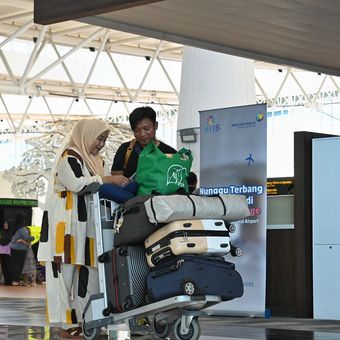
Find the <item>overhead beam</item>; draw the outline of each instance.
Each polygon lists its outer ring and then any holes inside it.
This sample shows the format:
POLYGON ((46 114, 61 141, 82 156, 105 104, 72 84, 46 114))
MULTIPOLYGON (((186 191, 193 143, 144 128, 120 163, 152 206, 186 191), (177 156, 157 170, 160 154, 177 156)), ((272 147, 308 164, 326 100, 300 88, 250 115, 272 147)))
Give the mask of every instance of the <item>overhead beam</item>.
POLYGON ((94 60, 89 73, 83 87, 82 91, 83 95, 86 95, 86 90, 87 88, 92 75, 97 64, 99 57, 101 54, 104 48, 109 34, 109 30, 106 30, 104 37, 102 38, 102 42, 100 47, 97 52, 95 59, 96 60, 94 60))
POLYGON ((48 26, 44 26, 42 30, 40 30, 39 35, 36 41, 32 52, 30 56, 29 60, 27 64, 24 72, 20 80, 20 88, 25 83, 26 79, 30 72, 36 60, 37 55, 39 50, 39 48, 41 45, 42 40, 44 36, 48 26))
POLYGON ((179 100, 179 93, 176 88, 171 78, 164 65, 159 57, 157 57, 157 59, 161 67, 169 82, 171 86, 176 94, 176 95, 179 100))
POLYGON ((32 17, 33 13, 32 11, 28 12, 27 12, 19 14, 15 14, 8 16, 1 16, 0 19, 0 23, 5 22, 11 22, 16 20, 25 18, 30 17, 32 17))
MULTIPOLYGON (((77 88, 71 75, 65 63, 63 62, 61 62, 61 64, 65 72, 71 83, 73 88, 76 90, 77 88)), ((58 57, 58 59, 61 59, 61 55, 60 55, 58 50, 55 44, 51 40, 51 44, 54 50, 58 57)))
POLYGON ((22 117, 19 127, 16 130, 20 132, 22 131, 22 128, 26 119, 29 108, 30 107, 33 100, 34 96, 30 96, 29 101, 27 105, 26 109, 23 116, 22 117))
POLYGON ((71 28, 60 30, 53 30, 52 35, 53 38, 57 37, 55 36, 60 36, 68 34, 83 32, 89 30, 94 29, 96 28, 92 25, 79 25, 71 28))
MULTIPOLYGON (((10 94, 21 95, 24 93, 25 95, 53 97, 66 97, 73 98, 78 97, 84 84, 76 83, 55 81, 46 79, 37 81, 34 85, 24 88, 23 93, 18 85, 13 85, 13 84, 9 77, 4 74, 0 74, 0 94, 10 94), (4 80, 1 78, 7 78, 4 80)), ((114 101, 124 101, 131 102, 133 97, 137 90, 128 88, 109 86, 101 86, 88 84, 86 98, 90 99, 114 101)), ((158 100, 164 104, 174 105, 178 105, 178 99, 175 93, 168 91, 156 91, 156 95, 155 100, 158 100)), ((140 102, 148 102, 149 99, 155 91, 153 90, 141 90, 138 97, 140 102)))
POLYGON ((131 95, 130 91, 119 69, 114 61, 112 56, 110 52, 107 51, 107 54, 118 76, 128 96, 131 102, 133 99, 131 95))
POLYGON ((43 75, 56 66, 61 63, 69 56, 79 49, 83 47, 97 37, 100 33, 104 31, 104 29, 98 29, 97 31, 92 34, 80 44, 72 49, 72 50, 68 52, 59 59, 53 63, 51 64, 28 81, 27 81, 26 85, 28 85, 32 83, 43 76, 43 75))
POLYGON ((54 121, 56 120, 52 111, 49 104, 48 104, 47 100, 45 96, 42 97, 45 103, 50 115, 51 115, 53 121, 54 121))
MULTIPOLYGON (((114 40, 113 36, 109 36, 109 39, 106 45, 106 50, 110 50, 110 52, 138 56, 142 56, 142 57, 154 54, 155 50, 153 48, 142 45, 130 45, 131 42, 141 41, 148 38, 141 36, 114 40)), ((76 46, 80 44, 88 34, 84 34, 81 38, 73 34, 72 36, 67 34, 54 34, 50 26, 49 29, 45 34, 45 38, 53 40, 55 44, 63 46, 76 46)), ((17 31, 18 27, 8 23, 0 23, 0 31, 3 36, 12 36, 17 31)), ((180 61, 182 57, 181 53, 172 52, 161 50, 159 56, 160 54, 161 59, 168 59, 178 61, 180 61)), ((33 38, 37 38, 38 30, 32 27, 20 35, 20 38, 31 42, 33 38)), ((97 49, 100 47, 101 42, 97 40, 91 42, 91 46, 97 49)), ((91 26, 95 29, 98 27, 91 26)), ((111 31, 111 35, 115 33, 111 31)))
POLYGON ((163 41, 161 40, 158 46, 157 51, 156 51, 154 56, 151 60, 145 73, 142 80, 136 93, 135 92, 134 101, 136 102, 138 101, 138 97, 141 90, 148 75, 152 67, 155 60, 157 59, 163 43, 163 41))
POLYGON ((31 0, 10 0, 12 1, 4 0, 0 0, 0 5, 10 6, 23 9, 33 9, 33 5, 31 0))
POLYGON ((147 4, 158 2, 163 0, 95 0, 97 1, 89 0, 34 0, 34 22, 43 25, 61 22, 69 20, 73 20, 84 17, 130 8, 147 4))
POLYGON ((26 23, 26 24, 21 27, 14 33, 6 39, 0 43, 0 48, 1 48, 6 44, 12 40, 16 38, 26 31, 33 25, 33 21, 31 20, 26 23))
POLYGON ((13 83, 13 85, 17 85, 17 81, 8 62, 2 50, 0 48, 0 57, 7 71, 7 72, 13 83))
POLYGON ((80 19, 80 21, 99 26, 109 28, 115 30, 146 36, 152 38, 194 47, 245 58, 258 60, 269 63, 274 64, 290 66, 314 72, 318 72, 336 76, 340 76, 340 67, 333 67, 323 64, 321 60, 308 62, 302 59, 296 58, 286 58, 281 56, 268 54, 266 51, 258 51, 250 50, 245 48, 243 49, 224 43, 216 43, 209 40, 200 39, 200 37, 189 37, 181 35, 180 32, 173 33, 160 30, 156 30, 149 27, 139 25, 138 23, 133 24, 115 20, 108 19, 100 16, 93 16, 80 19))
POLYGON ((16 130, 16 128, 13 120, 11 115, 5 102, 2 95, 0 93, 0 98, 3 105, 5 109, 7 115, 11 124, 8 125, 12 125, 10 127, 14 133, 16 130))

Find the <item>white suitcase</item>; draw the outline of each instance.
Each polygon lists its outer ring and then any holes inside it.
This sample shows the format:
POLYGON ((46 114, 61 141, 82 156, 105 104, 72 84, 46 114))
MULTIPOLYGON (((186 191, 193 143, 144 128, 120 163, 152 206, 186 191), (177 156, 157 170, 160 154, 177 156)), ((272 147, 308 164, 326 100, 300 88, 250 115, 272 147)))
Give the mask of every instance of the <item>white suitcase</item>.
POLYGON ((172 256, 184 254, 205 254, 224 255, 230 252, 231 248, 230 243, 229 228, 234 230, 234 226, 221 220, 202 219, 200 220, 182 220, 169 223, 153 233, 145 241, 146 255, 149 266, 153 267, 165 258, 172 256))

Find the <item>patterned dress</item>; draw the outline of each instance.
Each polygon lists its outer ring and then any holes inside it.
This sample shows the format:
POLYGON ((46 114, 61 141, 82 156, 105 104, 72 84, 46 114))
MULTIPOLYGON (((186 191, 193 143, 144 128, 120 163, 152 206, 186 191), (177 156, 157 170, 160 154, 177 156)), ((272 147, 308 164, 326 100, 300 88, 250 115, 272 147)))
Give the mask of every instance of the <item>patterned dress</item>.
POLYGON ((95 182, 102 184, 101 176, 91 176, 83 161, 82 157, 74 150, 69 147, 63 154, 57 166, 54 181, 54 185, 46 200, 46 210, 44 211, 40 241, 38 252, 38 260, 44 262, 46 266, 46 275, 51 278, 46 280, 48 320, 52 322, 59 322, 75 324, 81 321, 82 313, 88 298, 92 294, 97 293, 99 289, 96 254, 95 229, 93 214, 89 206, 90 196, 78 196, 77 192, 81 191, 85 186, 95 182))

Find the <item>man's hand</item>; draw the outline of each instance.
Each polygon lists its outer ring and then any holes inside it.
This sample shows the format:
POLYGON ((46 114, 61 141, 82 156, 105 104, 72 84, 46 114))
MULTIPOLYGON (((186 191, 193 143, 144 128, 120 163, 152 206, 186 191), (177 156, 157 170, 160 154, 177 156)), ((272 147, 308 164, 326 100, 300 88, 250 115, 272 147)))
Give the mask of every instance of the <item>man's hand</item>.
POLYGON ((103 183, 109 183, 118 185, 123 186, 128 184, 132 181, 130 179, 122 175, 113 175, 109 176, 105 176, 101 179, 103 179, 103 183))

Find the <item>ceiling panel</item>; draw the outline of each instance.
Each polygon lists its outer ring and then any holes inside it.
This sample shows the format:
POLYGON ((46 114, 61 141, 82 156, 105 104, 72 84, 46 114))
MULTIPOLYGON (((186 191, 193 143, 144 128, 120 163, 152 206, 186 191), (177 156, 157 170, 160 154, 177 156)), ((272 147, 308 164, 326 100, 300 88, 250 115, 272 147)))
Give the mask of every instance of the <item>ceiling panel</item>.
POLYGON ((190 0, 165 0, 155 3, 81 19, 85 22, 133 33, 230 54, 275 63, 289 65, 319 72, 340 76, 340 1, 336 0, 190 0))

